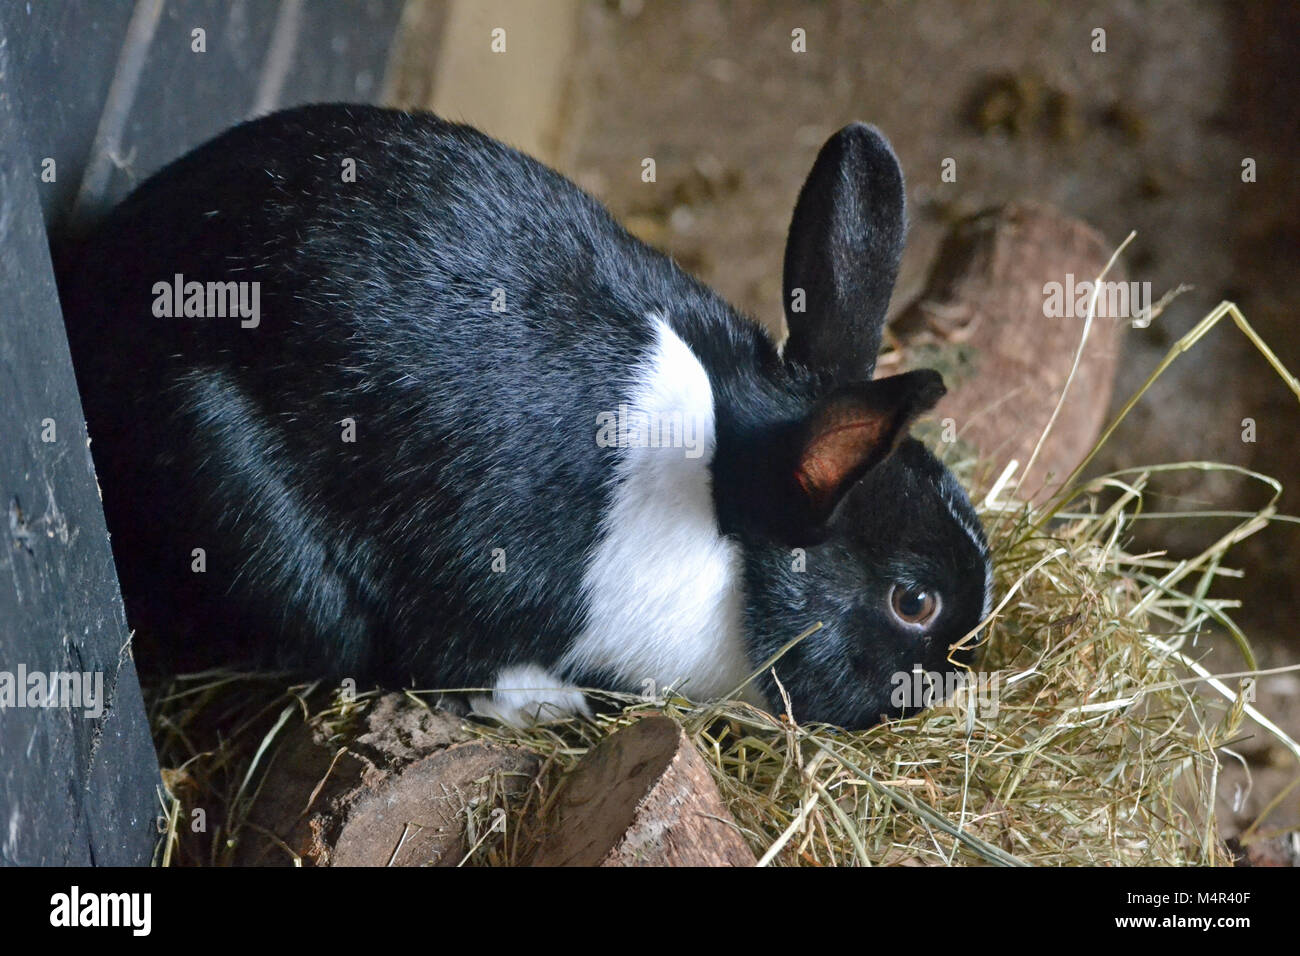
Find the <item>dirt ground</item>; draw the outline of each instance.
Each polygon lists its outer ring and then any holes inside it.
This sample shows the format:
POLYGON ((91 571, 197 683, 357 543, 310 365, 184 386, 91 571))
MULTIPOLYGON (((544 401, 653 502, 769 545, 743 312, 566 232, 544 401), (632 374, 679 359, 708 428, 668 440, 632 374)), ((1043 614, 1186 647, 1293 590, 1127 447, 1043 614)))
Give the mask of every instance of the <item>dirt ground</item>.
MULTIPOLYGON (((1151 282, 1155 299, 1182 283, 1192 286, 1147 328, 1124 331, 1112 413, 1136 390, 1177 339, 1223 298, 1233 298, 1290 369, 1300 368, 1293 271, 1300 248, 1300 189, 1290 154, 1300 136, 1300 6, 1273 0, 1255 3, 1100 0, 1063 4, 1004 0, 859 3, 855 0, 692 0, 685 2, 566 0, 548 11, 577 17, 560 111, 564 133, 547 158, 607 203, 616 215, 773 331, 781 331, 781 261, 793 199, 823 140, 853 119, 875 123, 891 139, 908 177, 911 233, 892 307, 895 314, 920 292, 942 235, 953 220, 1012 199, 1044 201, 1097 227, 1114 246, 1136 230, 1123 261, 1129 279, 1151 282), (656 182, 642 182, 643 159, 656 160, 656 182), (1245 159, 1255 160, 1257 182, 1241 181, 1245 159), (955 160, 956 182, 941 181, 944 160, 955 160), (803 31, 805 52, 792 50, 792 31, 803 31), (1094 51, 1098 28, 1105 30, 1105 52, 1094 51)), ((1300 406, 1243 336, 1226 322, 1176 362, 1117 433, 1098 469, 1202 459, 1226 462, 1274 474, 1288 486, 1280 511, 1300 515, 1300 406), (1243 418, 1256 421, 1257 441, 1243 442, 1243 418)), ((1246 575, 1229 594, 1245 602, 1238 616, 1265 668, 1300 663, 1300 575, 1294 559, 1300 526, 1267 528, 1236 553, 1246 575)), ((1298 774, 1294 760, 1266 734, 1255 733, 1236 748, 1246 763, 1224 766, 1221 812, 1228 832, 1247 823, 1298 774)), ((1248 481, 1203 474, 1163 483, 1148 506, 1165 512, 1190 504, 1254 510, 1268 495, 1248 481)), ((1300 737, 1300 675, 1291 672, 1260 681, 1260 707, 1300 737)), ((1192 554, 1229 529, 1202 521, 1166 522, 1147 544, 1192 554)), ((1197 642, 1213 670, 1238 671, 1241 658, 1210 633, 1197 642)), ((1300 788, 1269 819, 1269 828, 1300 826, 1300 788)), ((533 18, 531 31, 558 30, 555 18, 533 18)), ((516 124, 527 131, 540 127, 531 115, 516 124)))

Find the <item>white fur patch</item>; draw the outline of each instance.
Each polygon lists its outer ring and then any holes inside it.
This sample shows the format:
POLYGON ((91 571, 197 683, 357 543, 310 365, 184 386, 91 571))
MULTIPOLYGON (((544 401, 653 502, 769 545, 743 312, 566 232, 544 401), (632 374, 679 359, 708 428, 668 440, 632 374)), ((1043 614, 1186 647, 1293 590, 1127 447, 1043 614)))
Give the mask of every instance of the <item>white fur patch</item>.
POLYGON ((682 422, 685 440, 676 447, 659 442, 623 447, 610 509, 602 524, 602 535, 583 577, 589 624, 560 663, 563 674, 591 669, 609 674, 628 686, 657 693, 670 686, 697 700, 723 695, 740 683, 750 670, 742 643, 740 547, 719 535, 712 498, 710 464, 717 443, 712 388, 704 368, 682 339, 659 317, 652 316, 658 344, 627 398, 628 407, 654 421, 682 422))
POLYGON ((591 715, 583 695, 579 690, 558 680, 546 669, 536 665, 518 665, 503 668, 498 674, 491 697, 481 695, 470 698, 470 711, 477 715, 492 718, 516 727, 524 727, 543 721, 579 714, 591 715))

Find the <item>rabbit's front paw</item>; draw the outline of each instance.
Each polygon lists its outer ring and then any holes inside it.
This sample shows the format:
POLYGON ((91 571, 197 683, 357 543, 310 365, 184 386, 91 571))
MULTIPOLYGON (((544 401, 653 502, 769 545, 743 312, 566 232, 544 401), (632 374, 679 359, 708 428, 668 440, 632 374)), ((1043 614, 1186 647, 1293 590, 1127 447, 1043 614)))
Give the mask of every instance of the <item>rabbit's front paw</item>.
POLYGON ((590 715, 590 710, 581 691, 560 681, 544 668, 536 665, 508 666, 499 672, 491 696, 481 695, 470 698, 470 712, 479 716, 492 718, 513 726, 520 727, 577 714, 590 715))

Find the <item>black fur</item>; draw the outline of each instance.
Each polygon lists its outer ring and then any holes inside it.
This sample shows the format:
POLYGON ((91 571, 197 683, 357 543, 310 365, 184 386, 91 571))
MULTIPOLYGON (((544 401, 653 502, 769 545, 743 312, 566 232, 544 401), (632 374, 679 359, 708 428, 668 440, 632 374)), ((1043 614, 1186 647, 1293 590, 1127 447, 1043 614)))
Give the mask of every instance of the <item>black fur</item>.
POLYGON ((875 128, 855 123, 834 134, 822 148, 802 190, 792 218, 786 249, 784 279, 785 307, 790 336, 785 355, 810 368, 823 370, 839 381, 870 379, 880 347, 885 316, 905 243, 905 193, 901 170, 890 145, 875 128), (792 308, 796 288, 805 291, 804 309, 797 311, 792 308))
MULTIPOLYGON (((618 449, 596 447, 593 411, 617 408, 653 340, 647 314, 662 315, 704 365, 714 390, 718 437, 712 475, 720 529, 743 545, 749 654, 755 664, 818 618, 828 625, 777 667, 801 717, 864 726, 888 711, 888 674, 918 662, 946 671, 947 643, 978 622, 986 556, 951 519, 944 495, 974 524, 968 503, 944 468, 911 439, 844 489, 832 513, 804 520, 792 476, 806 422, 833 383, 870 376, 902 237, 901 177, 887 144, 865 126, 846 129, 824 149, 795 214, 785 280, 809 283, 809 312, 796 317, 784 360, 760 330, 669 260, 624 232, 598 203, 546 167, 471 129, 430 116, 360 106, 311 106, 241 125, 182 158, 142 185, 83 243, 58 254, 67 320, 128 614, 166 668, 252 660, 364 680, 446 687, 487 685, 506 663, 554 664, 584 625, 582 576, 609 501, 618 449), (152 287, 180 273, 189 281, 259 281, 260 326, 242 329, 237 318, 154 318, 152 287), (880 594, 898 579, 950 590, 951 620, 924 641, 891 626, 880 594), (790 572, 790 545, 807 543, 807 574, 790 572), (494 548, 505 549, 508 573, 491 573, 494 548), (192 573, 192 549, 206 549, 207 572, 192 573), (342 420, 356 420, 356 443, 340 441, 342 420), (357 161, 356 183, 341 180, 344 159, 357 161), (494 289, 505 290, 506 312, 492 311, 494 289)), ((580 685, 600 675, 565 674, 580 685)))

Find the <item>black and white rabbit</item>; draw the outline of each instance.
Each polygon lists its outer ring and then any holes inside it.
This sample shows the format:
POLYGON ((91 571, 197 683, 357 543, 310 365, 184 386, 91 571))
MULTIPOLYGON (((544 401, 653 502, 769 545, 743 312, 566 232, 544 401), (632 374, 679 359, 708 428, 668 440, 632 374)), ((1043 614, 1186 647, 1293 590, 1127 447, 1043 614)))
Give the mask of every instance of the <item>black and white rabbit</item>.
MULTIPOLYGON (((714 293, 623 230, 599 203, 552 170, 474 130, 430 115, 329 104, 290 110, 238 126, 170 165, 133 192, 61 266, 65 311, 131 623, 185 664, 259 659, 322 674, 428 687, 496 687, 477 707, 510 719, 586 707, 577 686, 641 691, 649 680, 699 699, 725 694, 810 624, 825 623, 774 665, 797 718, 862 728, 901 710, 891 698, 898 672, 952 670, 949 645, 977 625, 989 609, 989 555, 980 524, 958 482, 906 429, 945 389, 933 370, 870 380, 905 234, 903 174, 885 138, 867 125, 846 126, 825 144, 797 201, 783 265, 789 336, 784 352, 714 293)), ((779 705, 771 674, 762 675, 751 694, 779 705)))

